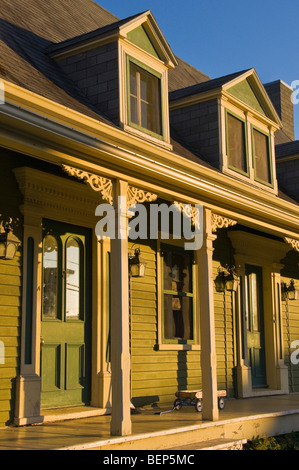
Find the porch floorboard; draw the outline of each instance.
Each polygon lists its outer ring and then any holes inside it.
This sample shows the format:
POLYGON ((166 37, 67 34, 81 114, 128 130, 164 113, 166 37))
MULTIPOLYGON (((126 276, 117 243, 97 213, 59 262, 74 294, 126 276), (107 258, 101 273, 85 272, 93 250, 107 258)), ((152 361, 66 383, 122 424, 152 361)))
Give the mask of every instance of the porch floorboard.
POLYGON ((275 435, 293 431, 299 431, 299 394, 226 400, 225 408, 220 411, 220 418, 218 422, 201 421, 201 413, 197 413, 193 407, 184 407, 179 411, 175 411, 159 415, 160 411, 171 410, 172 404, 167 408, 142 409, 140 414, 132 414, 132 435, 124 437, 114 437, 110 435, 110 415, 95 416, 64 420, 22 427, 11 426, 0 429, 0 450, 46 450, 65 449, 134 450, 174 449, 179 446, 194 446, 194 451, 199 442, 216 439, 250 439, 256 436, 275 435))

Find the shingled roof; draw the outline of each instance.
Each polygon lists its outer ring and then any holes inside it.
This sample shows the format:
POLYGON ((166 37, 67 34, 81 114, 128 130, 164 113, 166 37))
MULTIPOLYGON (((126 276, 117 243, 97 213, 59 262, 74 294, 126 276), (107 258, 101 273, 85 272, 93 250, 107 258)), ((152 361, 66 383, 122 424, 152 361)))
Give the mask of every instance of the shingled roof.
MULTIPOLYGON (((115 126, 108 117, 94 108, 82 91, 67 77, 61 69, 50 57, 48 53, 63 47, 67 44, 107 31, 117 27, 140 14, 121 20, 92 0, 30 0, 30 4, 22 0, 1 0, 0 21, 0 77, 32 92, 87 116, 110 125, 115 126)), ((171 98, 179 97, 187 94, 214 88, 244 72, 240 72, 223 77, 212 79, 176 56, 177 66, 169 71, 169 89, 171 98)), ((214 169, 201 155, 197 155, 172 134, 173 151, 187 158, 214 169)))
MULTIPOLYGON (((94 108, 79 88, 71 81, 51 58, 48 53, 66 44, 96 34, 99 30, 103 31, 112 29, 134 17, 121 20, 91 0, 30 0, 30 8, 24 0, 1 0, 0 23, 0 77, 32 92, 102 122, 115 126, 108 117, 94 108)), ((176 76, 178 79, 177 88, 191 85, 201 80, 207 81, 208 77, 187 64, 180 59, 176 76)), ((181 143, 172 139, 173 151, 187 158, 212 168, 209 164, 181 143)), ((174 90, 176 81, 175 73, 172 73, 170 81, 174 90)))
POLYGON ((52 54, 73 46, 79 43, 84 43, 96 38, 103 36, 108 33, 110 33, 115 30, 119 30, 119 28, 127 23, 131 20, 137 18, 143 14, 137 14, 130 17, 120 20, 115 21, 109 24, 86 33, 84 33, 61 42, 52 44, 45 50, 45 53, 52 54))
POLYGON ((214 89, 220 88, 234 79, 242 75, 250 69, 245 70, 241 71, 214 79, 209 79, 204 81, 198 82, 195 84, 190 86, 186 86, 185 88, 173 91, 170 94, 170 100, 174 100, 193 95, 198 94, 214 89))
POLYGON ((116 17, 92 1, 80 0, 31 0, 29 8, 27 3, 22 0, 1 0, 0 21, 0 77, 39 95, 91 117, 109 123, 108 119, 104 116, 100 116, 98 110, 94 109, 80 90, 68 79, 57 65, 44 53, 45 49, 55 42, 60 42, 80 33, 85 33, 99 27, 115 21, 116 17))
POLYGON ((277 145, 276 146, 275 150, 276 156, 276 158, 280 158, 294 156, 299 156, 299 140, 295 140, 297 141, 293 141, 277 145))

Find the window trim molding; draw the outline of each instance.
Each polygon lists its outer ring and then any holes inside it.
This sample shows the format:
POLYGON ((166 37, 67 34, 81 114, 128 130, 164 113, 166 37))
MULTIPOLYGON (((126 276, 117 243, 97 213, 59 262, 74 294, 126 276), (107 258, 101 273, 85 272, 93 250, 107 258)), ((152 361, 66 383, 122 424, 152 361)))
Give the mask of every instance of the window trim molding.
POLYGON ((157 328, 157 340, 156 350, 162 350, 177 351, 181 350, 188 351, 195 350, 197 351, 201 350, 199 328, 199 312, 198 291, 196 258, 193 256, 192 265, 192 287, 193 295, 192 293, 193 303, 193 333, 194 339, 183 342, 179 342, 179 340, 168 340, 164 338, 164 294, 165 292, 163 288, 163 259, 161 252, 163 246, 172 246, 181 250, 183 250, 183 240, 171 240, 173 239, 161 240, 160 237, 157 241, 157 307, 158 305, 157 312, 158 321, 157 328))
POLYGON ((129 55, 127 55, 126 66, 126 82, 127 90, 126 88, 127 100, 127 121, 129 126, 135 128, 141 132, 160 140, 164 139, 163 131, 164 127, 164 122, 165 116, 163 116, 162 103, 162 92, 163 94, 162 85, 162 74, 151 68, 140 61, 129 55), (130 90, 130 65, 131 63, 148 73, 159 79, 160 103, 159 102, 160 107, 159 112, 160 112, 161 128, 161 134, 156 133, 135 123, 131 121, 130 90))
POLYGON ((127 132, 168 150, 172 150, 173 148, 170 142, 169 111, 168 88, 168 66, 161 61, 123 38, 120 38, 118 42, 119 52, 119 115, 120 125, 123 130, 127 132), (161 100, 161 135, 155 134, 151 135, 150 131, 146 131, 146 129, 130 124, 129 120, 128 97, 128 59, 145 70, 160 78, 161 100))

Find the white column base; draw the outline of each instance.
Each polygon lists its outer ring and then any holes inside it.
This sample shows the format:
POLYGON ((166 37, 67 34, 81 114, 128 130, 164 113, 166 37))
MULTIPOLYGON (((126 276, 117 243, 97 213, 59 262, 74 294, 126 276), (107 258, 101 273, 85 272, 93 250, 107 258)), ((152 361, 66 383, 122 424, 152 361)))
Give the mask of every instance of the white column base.
POLYGON ((21 376, 17 377, 16 384, 16 402, 14 422, 15 425, 20 426, 32 424, 39 423, 43 422, 43 416, 40 415, 40 405, 41 383, 41 378, 35 374, 31 376, 21 376))

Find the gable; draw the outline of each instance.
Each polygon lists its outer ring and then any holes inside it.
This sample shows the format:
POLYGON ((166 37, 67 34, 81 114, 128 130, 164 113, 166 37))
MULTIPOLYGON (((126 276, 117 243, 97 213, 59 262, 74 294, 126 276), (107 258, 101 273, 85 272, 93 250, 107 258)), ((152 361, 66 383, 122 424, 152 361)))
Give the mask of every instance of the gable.
POLYGON ((241 101, 245 103, 258 112, 266 117, 267 115, 262 105, 256 95, 254 91, 247 78, 246 79, 227 89, 229 93, 241 101))
POLYGON ((141 25, 136 28, 132 30, 127 33, 127 40, 128 40, 142 49, 157 58, 160 59, 160 58, 154 46, 144 28, 142 25, 141 25))

